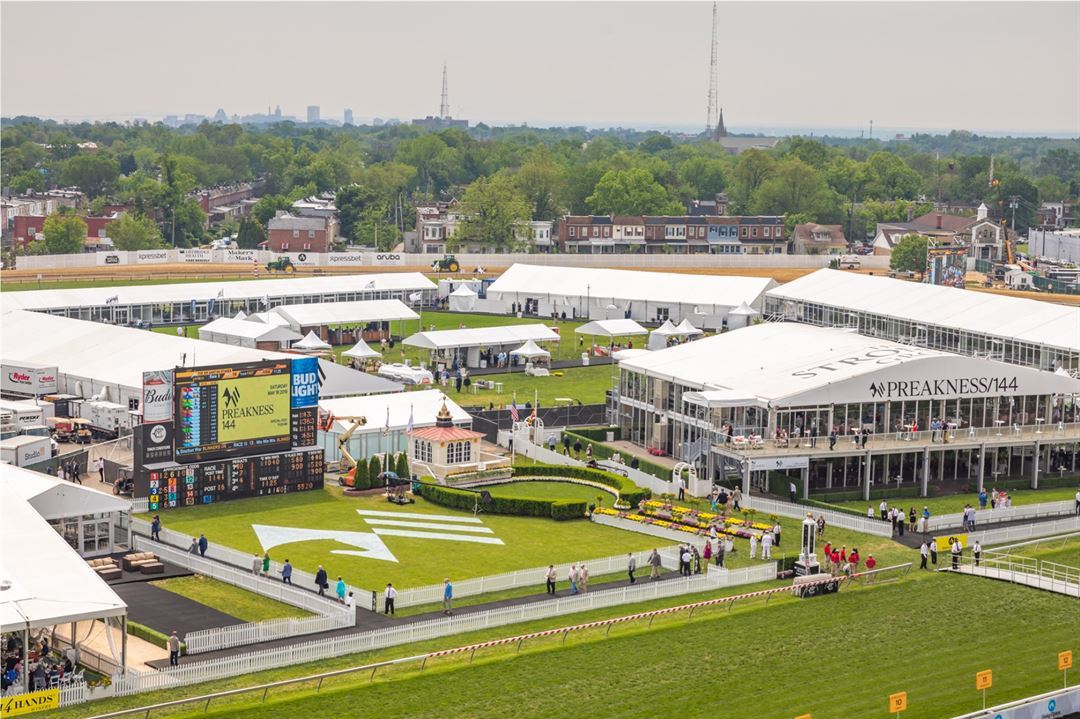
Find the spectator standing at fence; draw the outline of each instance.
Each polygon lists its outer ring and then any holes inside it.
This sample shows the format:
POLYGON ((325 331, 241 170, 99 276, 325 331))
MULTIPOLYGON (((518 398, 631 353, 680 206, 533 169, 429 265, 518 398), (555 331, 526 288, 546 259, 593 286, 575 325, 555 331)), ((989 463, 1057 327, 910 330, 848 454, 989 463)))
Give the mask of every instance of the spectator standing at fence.
POLYGON ((578 578, 578 583, 580 591, 584 593, 588 591, 589 572, 586 565, 582 564, 579 569, 578 578))
POLYGON ((562 436, 562 443, 564 450, 564 454, 569 457, 570 451, 571 441, 568 433, 564 432, 562 436))
POLYGON ((627 570, 630 584, 634 584, 636 582, 635 573, 637 566, 636 558, 634 556, 632 552, 628 554, 628 561, 627 570))
POLYGON ((206 552, 208 548, 208 541, 205 536, 205 535, 201 533, 198 541, 198 545, 200 556, 205 557, 206 552))
POLYGON ((704 565, 707 567, 712 557, 713 552, 712 549, 712 540, 708 539, 705 544, 702 555, 704 565))
POLYGON ((680 555, 681 574, 684 576, 690 576, 691 572, 691 568, 692 556, 689 545, 682 547, 680 555))
POLYGON ((554 595, 556 591, 556 581, 557 575, 553 564, 549 566, 545 574, 546 594, 554 595))
POLYGON ((293 571, 293 568, 288 558, 286 558, 281 570, 282 580, 284 584, 292 584, 291 579, 293 571))
POLYGON ((341 576, 338 576, 336 586, 336 594, 340 602, 344 603, 346 596, 347 588, 346 584, 341 576))
POLYGON ((173 630, 167 640, 170 666, 179 666, 180 642, 176 630, 173 630))
POLYGON ((972 553, 974 561, 976 567, 980 566, 980 563, 982 551, 981 543, 977 540, 975 540, 972 546, 972 553))
POLYGON ((268 576, 269 574, 271 561, 268 552, 264 552, 262 560, 262 576, 268 576))
POLYGON ((444 590, 442 604, 443 613, 448 616, 452 614, 453 585, 447 576, 444 580, 444 590))
POLYGON ((771 549, 773 545, 773 533, 767 531, 763 533, 761 544, 762 553, 761 557, 763 560, 767 560, 771 558, 771 549))
POLYGON ((654 548, 648 560, 650 567, 650 579, 655 580, 660 577, 660 568, 662 565, 662 561, 657 549, 654 548))
POLYGON ((252 564, 252 571, 255 576, 259 575, 261 570, 262 564, 262 559, 257 553, 253 555, 252 564))
POLYGON ((958 539, 954 537, 951 546, 951 567, 955 570, 959 568, 959 564, 962 556, 962 545, 958 539))
POLYGON ((850 564, 853 572, 858 572, 858 566, 861 560, 859 553, 857 548, 854 548, 848 558, 850 564))
POLYGON ((701 574, 702 570, 701 554, 700 553, 696 546, 692 548, 693 574, 701 574))
POLYGON ((867 514, 867 518, 870 519, 874 519, 875 517, 873 506, 871 505, 872 506, 868 506, 867 514))
POLYGON ((199 553, 198 540, 193 537, 190 545, 188 551, 189 554, 196 555, 199 553))
POLYGON ((924 540, 921 545, 920 550, 920 569, 928 569, 927 563, 929 555, 929 548, 927 542, 924 540))
POLYGON ((396 590, 392 585, 392 583, 387 583, 384 593, 384 614, 394 615, 394 602, 397 594, 396 590))
MULTIPOLYGON (((978 501, 980 509, 985 510, 987 506, 988 500, 987 492, 983 488, 978 495, 978 501)), ((1078 491, 1077 505, 1080 509, 1080 491, 1078 491)))
POLYGON ((322 565, 319 565, 315 578, 315 583, 318 588, 318 594, 321 596, 325 596, 325 592, 328 587, 328 575, 322 565))
POLYGON ((829 436, 829 449, 830 451, 834 449, 837 442, 838 435, 837 434, 837 428, 834 426, 831 430, 829 436))
POLYGON ((750 540, 750 552, 749 559, 755 559, 757 551, 758 543, 758 537, 756 533, 751 533, 750 540))
POLYGON ((105 465, 103 457, 98 457, 96 464, 96 468, 99 474, 100 482, 103 483, 105 482, 104 473, 105 475, 105 465))
POLYGON ((888 518, 888 502, 883 498, 879 505, 879 509, 881 520, 886 521, 888 518))
POLYGON ((573 446, 574 455, 575 459, 579 457, 582 449, 582 445, 580 440, 575 440, 573 446))
POLYGON ((570 585, 570 593, 575 596, 578 592, 578 572, 577 565, 573 563, 568 573, 568 578, 570 585))
POLYGON ((938 560, 938 556, 936 540, 931 539, 929 543, 929 548, 931 564, 936 567, 938 560))
POLYGON ((877 563, 872 554, 868 554, 866 561, 866 567, 867 571, 871 571, 875 568, 877 563))
POLYGON ((156 541, 160 541, 161 521, 159 515, 155 514, 152 521, 151 526, 151 536, 152 540, 156 541))
POLYGON ((724 565, 726 540, 718 540, 716 551, 714 555, 715 559, 714 560, 717 567, 723 567, 724 565))

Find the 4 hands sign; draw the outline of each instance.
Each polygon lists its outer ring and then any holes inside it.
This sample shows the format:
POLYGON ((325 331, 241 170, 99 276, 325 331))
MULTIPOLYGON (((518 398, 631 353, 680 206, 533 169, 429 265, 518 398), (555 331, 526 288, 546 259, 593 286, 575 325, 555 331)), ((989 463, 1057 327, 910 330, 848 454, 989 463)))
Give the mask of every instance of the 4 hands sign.
POLYGON ((15 716, 54 709, 59 707, 60 691, 56 689, 53 689, 6 697, 0 700, 1 715, 5 717, 15 716))

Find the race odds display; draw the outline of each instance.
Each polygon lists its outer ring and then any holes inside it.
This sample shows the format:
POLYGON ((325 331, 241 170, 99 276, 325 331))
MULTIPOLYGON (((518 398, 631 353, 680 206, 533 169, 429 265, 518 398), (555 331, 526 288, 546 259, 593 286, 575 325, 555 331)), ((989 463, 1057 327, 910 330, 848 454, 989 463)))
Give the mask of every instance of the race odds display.
POLYGON ((160 420, 144 422, 135 432, 136 479, 135 496, 147 498, 149 511, 208 504, 226 500, 295 492, 322 488, 325 469, 323 450, 316 446, 320 371, 317 357, 301 357, 233 365, 175 369, 169 373, 173 390, 172 413, 153 413, 160 420))
POLYGON ((291 447, 291 410, 292 368, 289 360, 175 370, 175 460, 183 463, 286 450, 291 447))

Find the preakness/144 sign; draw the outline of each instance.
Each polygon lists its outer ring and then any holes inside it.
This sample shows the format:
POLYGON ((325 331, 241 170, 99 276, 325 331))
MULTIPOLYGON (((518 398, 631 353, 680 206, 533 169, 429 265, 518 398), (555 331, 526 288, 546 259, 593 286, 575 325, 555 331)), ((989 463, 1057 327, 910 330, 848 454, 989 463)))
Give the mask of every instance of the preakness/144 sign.
POLYGON ((966 377, 922 380, 918 379, 895 381, 871 382, 869 389, 872 397, 876 399, 921 398, 945 396, 952 397, 971 395, 977 396, 1009 394, 1017 392, 1018 386, 1016 375, 995 377, 966 377))

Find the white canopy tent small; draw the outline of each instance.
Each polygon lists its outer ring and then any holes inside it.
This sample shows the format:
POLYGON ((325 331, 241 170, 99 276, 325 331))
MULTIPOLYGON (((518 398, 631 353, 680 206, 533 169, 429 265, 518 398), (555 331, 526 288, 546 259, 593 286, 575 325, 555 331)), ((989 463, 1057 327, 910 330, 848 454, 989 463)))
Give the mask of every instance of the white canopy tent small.
POLYGON ((510 356, 519 356, 530 360, 541 359, 550 359, 551 353, 538 345, 530 338, 520 347, 510 352, 510 356))
POLYGON ((668 319, 661 326, 650 333, 648 341, 648 350, 658 350, 666 348, 669 342, 672 337, 685 336, 687 333, 681 330, 668 319))
POLYGON ((373 349, 361 338, 354 346, 343 352, 343 356, 349 358, 366 360, 381 357, 381 353, 373 349))
POLYGON ((242 309, 236 313, 232 319, 243 320, 247 319, 247 315, 242 309))
POLYGON ((332 346, 321 339, 311 330, 304 338, 292 344, 292 349, 296 350, 300 350, 308 352, 314 352, 327 350, 331 350, 332 346))
POLYGON ((578 327, 575 332, 579 334, 604 336, 609 338, 648 334, 648 330, 632 319, 594 320, 578 327))
POLYGON ((450 311, 463 312, 470 312, 475 308, 478 297, 477 293, 470 288, 466 284, 462 284, 452 292, 448 296, 450 311))
POLYGON ((754 317, 759 316, 760 312, 743 302, 736 308, 730 311, 728 317, 728 323, 729 329, 743 328, 751 325, 754 317))
POLYGON ((704 334, 704 331, 696 327, 690 323, 689 319, 685 318, 677 325, 677 329, 683 336, 691 336, 704 334))

